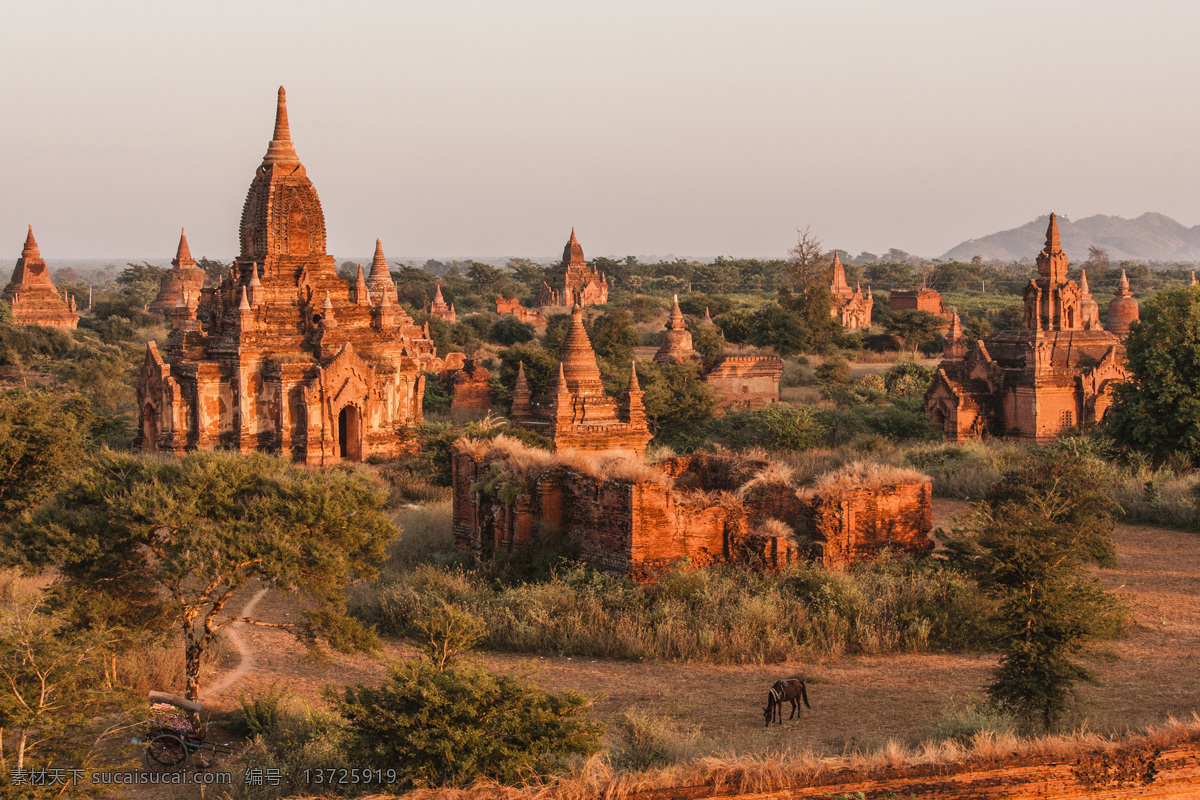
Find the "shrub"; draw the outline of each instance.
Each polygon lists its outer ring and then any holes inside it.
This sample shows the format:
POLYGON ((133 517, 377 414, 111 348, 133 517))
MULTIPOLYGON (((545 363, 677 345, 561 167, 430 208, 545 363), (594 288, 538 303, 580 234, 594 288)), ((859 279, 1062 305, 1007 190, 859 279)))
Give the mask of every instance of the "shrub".
POLYGON ((393 666, 382 687, 351 686, 340 693, 331 688, 325 694, 347 721, 347 753, 351 764, 397 770, 401 782, 398 788, 463 786, 485 777, 507 784, 519 783, 562 769, 571 756, 587 756, 599 750, 600 727, 578 718, 590 705, 582 696, 570 692, 559 694, 545 693, 520 677, 495 674, 474 663, 443 670, 425 661, 406 661, 393 666))
POLYGON ((927 390, 935 374, 934 370, 912 361, 903 361, 885 371, 883 377, 887 394, 894 398, 901 398, 914 401, 923 400, 927 390))
POLYGON ((819 383, 841 385, 849 384, 852 378, 851 368, 847 360, 839 356, 834 356, 827 359, 814 370, 814 379, 819 383))
POLYGON ((268 686, 255 689, 248 694, 242 693, 239 699, 240 707, 235 713, 235 726, 245 735, 254 736, 272 733, 279 724, 283 710, 283 705, 289 694, 286 688, 280 688, 277 679, 268 686))
POLYGON ((618 716, 614 724, 617 742, 610 755, 615 767, 630 771, 641 771, 669 766, 685 760, 694 754, 699 736, 698 730, 681 731, 671 719, 631 708, 618 716))
POLYGON ((533 325, 520 321, 515 316, 505 315, 491 325, 487 333, 487 340, 492 343, 507 346, 531 341, 537 336, 533 325))

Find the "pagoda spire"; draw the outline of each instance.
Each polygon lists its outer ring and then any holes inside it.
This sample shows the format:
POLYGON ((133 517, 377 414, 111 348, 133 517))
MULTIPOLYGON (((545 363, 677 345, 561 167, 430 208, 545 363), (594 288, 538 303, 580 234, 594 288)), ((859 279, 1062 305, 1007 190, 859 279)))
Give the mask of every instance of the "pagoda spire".
POLYGON ((1118 288, 1117 295, 1123 297, 1132 296, 1132 294, 1126 272, 1123 268, 1118 288))
POLYGON ((435 297, 432 303, 436 305, 438 304, 445 305, 444 299, 442 293, 440 283, 436 285, 435 297))
POLYGON ((22 257, 25 258, 31 257, 36 258, 40 257, 40 252, 32 230, 32 226, 30 223, 28 227, 27 237, 23 246, 22 257))
POLYGON ((846 290, 850 290, 846 281, 844 268, 840 260, 839 254, 836 248, 833 254, 833 272, 832 289, 835 295, 837 294, 839 289, 846 290))
POLYGON ((582 382, 600 383, 601 377, 597 363, 595 353, 583 323, 583 308, 577 304, 572 308, 572 318, 560 352, 560 366, 564 365, 571 371, 570 380, 576 387, 582 382))
POLYGON ((300 163, 291 139, 286 106, 286 91, 281 85, 278 91, 276 119, 273 136, 264 159, 264 164, 279 164, 300 163))
POLYGON ((1062 250, 1061 245, 1059 229, 1056 213, 1051 212, 1046 235, 1046 250, 1051 255, 1062 250))
POLYGON ((667 328, 670 330, 686 330, 686 324, 679 303, 677 293, 674 296, 673 306, 667 328))
POLYGON ((513 402, 510 416, 516 421, 524 421, 530 418, 531 410, 531 393, 529 388, 522 361, 519 361, 518 373, 513 393, 513 402))
POLYGON ((363 272, 363 270, 361 262, 358 266, 355 288, 355 300, 358 305, 369 305, 369 294, 363 272))
POLYGON ((175 258, 171 263, 176 268, 180 268, 180 266, 193 266, 195 262, 190 253, 190 249, 186 237, 186 232, 184 228, 181 228, 181 235, 175 258))
POLYGON ((1090 290, 1085 269, 1081 269, 1080 291, 1081 295, 1090 295, 1090 290))

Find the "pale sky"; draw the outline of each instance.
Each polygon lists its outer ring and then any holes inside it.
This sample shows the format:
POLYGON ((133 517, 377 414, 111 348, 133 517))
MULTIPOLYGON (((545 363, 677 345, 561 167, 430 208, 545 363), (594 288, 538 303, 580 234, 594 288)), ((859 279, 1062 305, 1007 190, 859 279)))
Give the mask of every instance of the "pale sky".
POLYGON ((1190 226, 1200 224, 1200 3, 1190 0, 1100 1, 867 0, 710 2, 706 0, 445 0, 233 2, 1 0, 0 9, 0 269, 16 260, 30 222, 46 259, 94 257, 171 258, 183 225, 195 256, 235 256, 241 203, 272 132, 276 88, 286 85, 292 138, 324 205, 330 252, 339 258, 367 259, 380 236, 390 257, 557 256, 574 225, 587 254, 783 256, 805 224, 830 248, 881 253, 891 246, 933 257, 964 240, 1019 225, 1052 210, 1075 219, 1098 213, 1132 216, 1156 210, 1190 226))

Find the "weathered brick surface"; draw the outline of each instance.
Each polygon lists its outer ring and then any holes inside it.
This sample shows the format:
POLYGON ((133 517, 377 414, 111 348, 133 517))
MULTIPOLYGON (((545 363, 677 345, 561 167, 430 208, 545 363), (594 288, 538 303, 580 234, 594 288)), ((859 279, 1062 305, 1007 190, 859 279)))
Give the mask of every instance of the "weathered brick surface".
POLYGON ((900 290, 893 290, 889 296, 889 306, 892 311, 906 311, 910 310, 923 311, 944 317, 948 320, 950 316, 944 307, 942 297, 938 291, 927 288, 922 288, 914 291, 900 290))
POLYGON ((176 256, 172 261, 172 268, 162 279, 159 293, 149 305, 147 310, 164 315, 169 321, 174 310, 182 304, 195 309, 199 303, 205 278, 205 272, 198 267, 190 252, 185 231, 181 229, 181 234, 176 256))
POLYGON ((843 326, 848 329, 865 329, 870 327, 873 308, 873 297, 869 286, 865 297, 860 286, 852 288, 847 283, 844 269, 836 249, 833 258, 833 279, 830 286, 832 294, 831 315, 840 319, 843 326))
POLYGON ((554 280, 562 285, 561 289, 552 287, 544 281, 534 302, 539 307, 553 306, 570 308, 576 305, 583 306, 608 303, 609 284, 606 277, 594 268, 587 265, 581 246, 572 227, 570 238, 564 249, 563 257, 554 280))
POLYGON ((490 372, 476 363, 474 359, 465 359, 460 367, 446 369, 439 374, 439 380, 451 396, 451 410, 458 411, 486 412, 491 409, 494 401, 490 372))
POLYGON ((914 483, 828 492, 817 491, 801 496, 806 501, 800 528, 813 540, 815 561, 830 569, 843 569, 855 563, 869 559, 885 547, 917 554, 928 553, 934 545, 928 534, 932 529, 932 483, 914 483))
POLYGON ((548 321, 541 309, 529 309, 522 306, 519 299, 513 298, 505 298, 497 296, 495 300, 495 309, 497 314, 514 316, 521 321, 540 327, 545 327, 548 321))

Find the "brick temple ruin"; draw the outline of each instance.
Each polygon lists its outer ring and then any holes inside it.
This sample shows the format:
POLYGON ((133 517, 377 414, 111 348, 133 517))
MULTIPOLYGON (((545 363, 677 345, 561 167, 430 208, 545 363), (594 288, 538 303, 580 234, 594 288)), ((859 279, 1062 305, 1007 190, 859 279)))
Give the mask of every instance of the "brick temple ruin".
POLYGON ((949 321, 951 315, 944 306, 941 293, 926 286, 922 286, 919 290, 894 290, 888 295, 889 306, 892 311, 924 311, 943 318, 949 321))
POLYGON ((423 370, 438 371, 443 366, 427 333, 401 309, 379 241, 369 280, 360 270, 353 287, 337 275, 334 257, 326 253, 326 227, 320 201, 290 138, 285 92, 279 88, 274 133, 248 190, 241 219, 239 255, 219 286, 203 288, 195 304, 186 292, 169 311, 171 330, 161 351, 156 342, 149 343, 137 390, 140 419, 137 444, 142 450, 178 453, 190 448, 224 447, 244 452, 276 452, 310 465, 394 455, 415 444, 404 431, 422 420, 423 370))
POLYGON ((14 321, 19 324, 44 326, 72 330, 78 326, 79 316, 73 297, 62 298, 51 279, 47 265, 41 255, 30 224, 21 255, 16 263, 11 279, 3 291, 3 299, 10 304, 14 321))
POLYGON ((572 227, 570 238, 564 249, 563 256, 554 279, 556 284, 562 283, 561 288, 552 286, 544 280, 534 304, 541 307, 553 306, 568 307, 608 303, 609 285, 606 276, 594 268, 588 266, 580 244, 572 227))
POLYGON ((1021 330, 999 332, 972 344, 964 337, 956 314, 947 335, 944 356, 924 402, 931 424, 943 432, 946 440, 959 441, 982 436, 1002 436, 1040 442, 1050 441, 1076 425, 1087 426, 1101 421, 1112 402, 1113 387, 1128 379, 1122 337, 1137 319, 1138 309, 1123 273, 1120 291, 1109 305, 1108 331, 1101 326, 1098 305, 1090 294, 1085 271, 1078 282, 1068 278, 1068 256, 1062 251, 1056 215, 1051 213, 1044 246, 1037 257, 1038 276, 1024 289, 1024 312, 1021 330))
POLYGON ((436 287, 435 296, 429 305, 427 310, 430 315, 445 322, 450 325, 456 324, 457 318, 456 311, 454 305, 446 303, 443 297, 440 282, 436 287))
POLYGON ((831 316, 838 318, 845 329, 855 330, 870 328, 874 300, 869 286, 864 297, 860 285, 852 288, 847 283, 844 269, 837 250, 833 252, 833 276, 830 288, 833 296, 831 304, 831 316))
POLYGON ((516 317, 519 321, 543 328, 547 326, 548 320, 540 308, 534 309, 525 308, 517 298, 506 298, 498 296, 494 300, 496 313, 500 315, 508 315, 516 317))
POLYGON ((698 454, 649 464, 612 455, 568 451, 558 454, 532 449, 503 436, 491 442, 461 440, 453 457, 453 531, 459 548, 486 559, 500 553, 530 553, 565 537, 583 560, 595 568, 647 581, 683 562, 694 568, 723 562, 777 570, 804 558, 830 569, 843 569, 870 558, 885 548, 920 555, 932 550, 931 481, 913 471, 853 465, 832 474, 806 489, 797 489, 786 470, 766 461, 725 454, 698 454))
MULTIPOLYGON (((713 392, 719 409, 752 408, 779 402, 783 362, 777 355, 723 355, 703 369, 704 380, 713 392)), ((676 295, 659 350, 655 353, 654 362, 661 364, 701 364, 701 356, 694 350, 692 335, 688 329, 676 295)), ((713 326, 707 310, 702 325, 713 326)))

